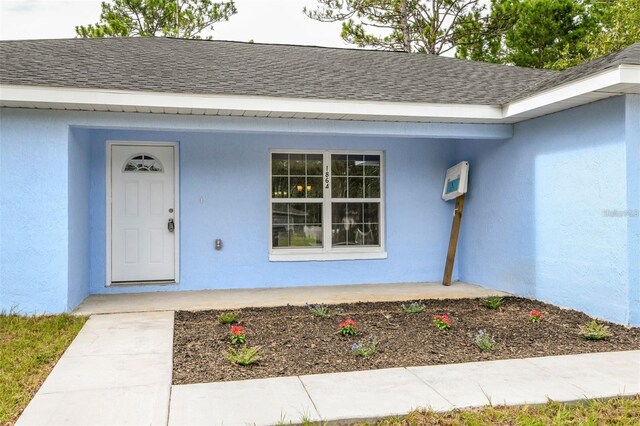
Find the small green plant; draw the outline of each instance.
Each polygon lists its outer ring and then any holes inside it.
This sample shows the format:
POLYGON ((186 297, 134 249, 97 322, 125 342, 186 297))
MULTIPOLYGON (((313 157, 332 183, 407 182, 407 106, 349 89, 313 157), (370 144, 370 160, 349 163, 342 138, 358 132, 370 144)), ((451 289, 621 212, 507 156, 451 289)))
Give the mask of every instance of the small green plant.
POLYGON ((611 336, 608 326, 601 325, 596 322, 596 320, 592 320, 588 325, 584 326, 580 326, 580 336, 587 340, 601 340, 606 339, 611 336))
POLYGON ((425 309, 425 305, 421 303, 417 302, 414 302, 406 306, 403 303, 401 307, 404 313, 409 314, 419 313, 424 311, 425 309))
POLYGON ((232 344, 244 344, 246 341, 245 327, 244 326, 236 325, 232 325, 231 328, 231 335, 232 333, 231 340, 232 344))
POLYGON ((308 304, 307 302, 306 306, 311 312, 314 317, 321 318, 339 315, 343 311, 338 308, 334 309, 330 309, 329 305, 321 304, 308 304))
POLYGON ((433 321, 436 327, 441 331, 450 329, 452 324, 452 322, 448 315, 449 314, 443 314, 441 315, 434 315, 434 317, 433 321))
POLYGON ((372 335, 367 341, 361 341, 352 345, 352 353, 357 356, 366 358, 371 356, 375 354, 377 350, 378 343, 377 339, 372 335))
POLYGON ((481 329, 476 336, 474 341, 476 345, 480 350, 485 351, 489 351, 497 349, 500 345, 495 341, 494 337, 487 333, 481 329))
POLYGON ((339 323, 340 331, 340 333, 344 336, 353 336, 357 334, 357 326, 355 322, 350 318, 346 320, 339 323))
POLYGON ((497 310, 503 303, 505 298, 498 296, 491 296, 484 299, 483 300, 483 306, 489 309, 497 310))
POLYGON ((239 314, 235 312, 223 312, 219 315, 218 319, 219 323, 226 325, 236 323, 239 316, 239 314))
POLYGON ((238 349, 228 348, 226 355, 227 358, 231 363, 244 366, 256 363, 261 359, 258 354, 260 347, 250 347, 244 346, 238 349))

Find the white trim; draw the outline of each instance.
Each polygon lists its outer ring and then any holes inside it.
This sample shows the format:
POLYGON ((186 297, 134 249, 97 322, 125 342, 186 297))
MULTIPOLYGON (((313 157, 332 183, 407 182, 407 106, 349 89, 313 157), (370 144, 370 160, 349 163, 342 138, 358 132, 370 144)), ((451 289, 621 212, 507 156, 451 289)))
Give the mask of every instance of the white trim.
POLYGON ((16 102, 25 104, 32 108, 40 106, 45 108, 90 110, 129 111, 132 107, 136 110, 149 110, 153 112, 197 114, 267 116, 307 118, 312 116, 319 119, 362 119, 392 121, 399 118, 408 121, 427 117, 444 119, 449 118, 468 120, 496 121, 501 119, 502 113, 500 106, 370 101, 356 101, 286 98, 261 96, 206 95, 113 90, 66 88, 59 88, 35 86, 0 85, 0 105, 7 103, 12 106, 16 106, 16 102))
MULTIPOLYGON (((267 183, 268 199, 269 206, 268 211, 268 252, 270 261, 313 261, 336 260, 376 259, 387 259, 385 224, 386 220, 385 193, 386 178, 385 173, 385 151, 373 150, 339 150, 269 149, 268 158, 269 163, 267 183), (373 199, 334 199, 331 195, 331 180, 328 189, 323 187, 323 195, 321 199, 278 198, 274 199, 271 195, 272 191, 272 157, 273 153, 300 154, 323 154, 323 166, 331 167, 331 154, 346 155, 380 155, 380 197, 373 199), (274 202, 293 203, 317 202, 322 204, 323 248, 286 248, 274 249, 272 245, 273 215, 272 207, 274 202), (354 200, 358 202, 366 202, 379 203, 379 246, 359 246, 334 248, 331 244, 332 230, 331 220, 332 216, 331 207, 333 202, 348 202, 354 200)), ((327 178, 331 179, 330 173, 327 178)))
POLYGON ((119 140, 106 140, 106 191, 105 198, 106 220, 106 278, 105 287, 127 285, 166 285, 171 283, 163 280, 163 284, 158 284, 158 282, 151 281, 143 283, 112 283, 111 278, 111 242, 112 238, 111 229, 111 198, 112 194, 111 171, 111 160, 112 146, 116 145, 131 146, 156 146, 161 147, 172 146, 174 149, 174 218, 176 224, 174 242, 174 260, 175 284, 179 284, 180 280, 180 201, 179 196, 180 192, 179 171, 179 142, 158 142, 119 140))
POLYGON ((513 101, 505 105, 504 110, 504 117, 509 118, 551 105, 560 103, 567 100, 595 92, 605 92, 611 96, 618 94, 615 90, 615 85, 626 84, 640 84, 640 66, 620 66, 613 69, 601 72, 583 79, 573 81, 549 89, 522 99, 513 101))

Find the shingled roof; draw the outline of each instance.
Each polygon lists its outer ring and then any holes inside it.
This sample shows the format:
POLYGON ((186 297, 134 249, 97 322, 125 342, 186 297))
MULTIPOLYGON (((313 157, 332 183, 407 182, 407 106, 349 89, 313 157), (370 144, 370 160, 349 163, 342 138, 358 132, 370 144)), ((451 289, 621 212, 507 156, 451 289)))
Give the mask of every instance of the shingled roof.
POLYGON ((518 98, 548 89, 572 81, 609 69, 614 68, 620 65, 640 65, 640 41, 624 49, 596 59, 583 64, 552 75, 536 84, 532 86, 527 90, 512 97, 512 98, 518 98))
POLYGON ((0 83, 5 84, 203 94, 230 95, 250 95, 300 98, 494 105, 548 78, 553 72, 476 62, 432 55, 350 49, 161 38, 112 38, 108 39, 67 39, 0 42, 0 83))

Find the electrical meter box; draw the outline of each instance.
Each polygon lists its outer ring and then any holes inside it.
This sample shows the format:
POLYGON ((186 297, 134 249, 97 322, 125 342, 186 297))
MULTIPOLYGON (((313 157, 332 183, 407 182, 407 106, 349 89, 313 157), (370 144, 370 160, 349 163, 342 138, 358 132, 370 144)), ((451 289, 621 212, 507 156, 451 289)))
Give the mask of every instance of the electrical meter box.
POLYGON ((452 200, 467 192, 467 188, 469 165, 469 161, 463 161, 448 169, 446 173, 445 181, 442 196, 443 200, 452 200))

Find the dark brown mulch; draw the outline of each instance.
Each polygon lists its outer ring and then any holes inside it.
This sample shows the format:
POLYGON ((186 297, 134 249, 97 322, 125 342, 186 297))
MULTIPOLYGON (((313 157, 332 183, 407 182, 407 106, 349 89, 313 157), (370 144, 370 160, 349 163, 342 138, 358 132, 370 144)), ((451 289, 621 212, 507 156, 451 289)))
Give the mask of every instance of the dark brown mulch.
POLYGON ((316 319, 306 307, 247 308, 240 310, 240 323, 246 327, 248 346, 260 346, 261 362, 245 367, 230 364, 224 354, 230 346, 230 326, 218 324, 219 311, 177 312, 175 318, 173 383, 178 384, 239 380, 272 377, 466 362, 528 357, 640 349, 640 329, 602 322, 610 327, 613 337, 602 341, 586 341, 578 335, 579 327, 591 321, 590 317, 582 313, 527 299, 508 297, 498 311, 483 307, 480 299, 440 300, 423 300, 426 310, 416 314, 406 314, 400 309, 401 302, 361 303, 331 306, 344 310, 340 315, 316 319), (378 351, 370 358, 355 357, 351 351, 351 344, 375 336, 379 342, 378 351), (494 336, 501 348, 490 352, 482 352, 474 345, 474 338, 481 328, 494 336), (358 337, 343 337, 338 332, 338 322, 350 317, 358 324, 358 337), (433 323, 433 314, 447 313, 454 323, 450 330, 438 331, 433 323), (529 313, 533 308, 544 313, 540 323, 529 323, 529 313))

